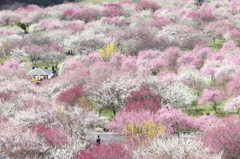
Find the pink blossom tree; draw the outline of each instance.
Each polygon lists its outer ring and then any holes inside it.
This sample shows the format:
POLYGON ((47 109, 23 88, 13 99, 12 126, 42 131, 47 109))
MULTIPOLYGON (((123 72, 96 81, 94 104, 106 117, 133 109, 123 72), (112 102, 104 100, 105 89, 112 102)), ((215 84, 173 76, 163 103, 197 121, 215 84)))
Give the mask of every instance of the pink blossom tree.
POLYGON ((176 67, 177 63, 177 59, 179 58, 180 54, 180 48, 176 47, 170 47, 166 49, 165 52, 165 59, 167 63, 169 68, 174 69, 176 67))
POLYGON ((179 136, 179 130, 187 130, 187 131, 191 129, 195 129, 195 124, 194 126, 195 119, 191 117, 189 117, 183 113, 180 109, 172 108, 171 109, 171 105, 166 105, 165 108, 163 108, 157 111, 154 117, 157 118, 158 121, 164 124, 165 128, 165 132, 170 133, 178 133, 179 136))
POLYGON ((99 17, 100 13, 99 9, 92 7, 85 6, 81 8, 80 7, 78 8, 68 9, 63 12, 63 15, 64 19, 71 20, 83 20, 87 22, 91 21, 89 20, 93 20, 98 17, 99 17))
POLYGON ((40 46, 36 45, 28 45, 24 46, 24 49, 28 55, 28 56, 30 59, 30 60, 35 67, 36 67, 37 61, 40 57, 40 52, 41 54, 42 48, 40 46))
POLYGON ((121 4, 107 4, 103 10, 102 13, 104 17, 114 17, 121 16, 125 15, 125 14, 122 9, 120 5, 121 4))
POLYGON ((121 52, 118 52, 114 53, 109 62, 112 64, 116 65, 118 69, 119 68, 120 68, 125 60, 126 56, 120 53, 121 52))
POLYGON ((123 61, 121 69, 124 70, 137 70, 138 68, 137 64, 136 63, 136 58, 134 57, 128 56, 130 57, 125 58, 125 61, 123 61))
POLYGON ((215 151, 219 152, 223 151, 223 157, 227 158, 231 158, 236 159, 239 157, 240 146, 239 145, 240 135, 239 131, 235 131, 240 129, 240 118, 236 116, 231 116, 220 120, 222 121, 220 121, 218 124, 216 124, 212 127, 207 128, 205 132, 202 135, 202 139, 203 143, 211 149, 215 151))
POLYGON ((20 61, 15 60, 11 59, 6 61, 5 62, 2 67, 11 68, 18 68, 20 63, 20 61))
POLYGON ((240 78, 240 77, 236 77, 234 78, 230 81, 227 83, 227 93, 230 95, 239 95, 240 87, 240 80, 239 82, 240 78))
POLYGON ((239 46, 240 44, 240 31, 236 29, 229 32, 230 33, 230 37, 238 43, 239 46))
POLYGON ((187 17, 190 18, 192 18, 200 21, 205 23, 208 22, 215 21, 213 20, 217 17, 213 16, 213 15, 211 10, 200 10, 198 11, 191 11, 187 13, 187 17))
POLYGON ((194 66, 195 62, 195 58, 192 53, 185 53, 180 57, 179 58, 177 61, 178 65, 181 67, 194 66))
POLYGON ((157 2, 153 1, 141 1, 139 2, 138 2, 135 8, 137 10, 142 10, 151 9, 153 12, 161 8, 159 4, 157 2))
POLYGON ((224 110, 227 111, 237 110, 238 114, 240 111, 240 96, 237 96, 237 97, 227 100, 226 104, 224 106, 224 110))
POLYGON ((210 35, 213 38, 214 42, 214 46, 215 44, 215 39, 218 38, 222 38, 224 33, 225 33, 233 29, 235 29, 235 27, 230 24, 229 21, 225 20, 221 20, 221 21, 212 22, 206 25, 204 29, 204 31, 210 35))
POLYGON ((217 106, 219 105, 218 102, 219 101, 223 99, 224 97, 224 93, 221 91, 217 89, 204 89, 202 94, 200 98, 198 100, 198 104, 204 104, 208 102, 212 102, 213 103, 212 107, 214 108, 216 114, 217 112, 217 106))
POLYGON ((1 122, 0 126, 2 131, 0 133, 1 139, 0 137, 1 145, 1 156, 7 158, 24 158, 29 157, 33 158, 36 157, 38 158, 47 156, 50 146, 46 145, 45 139, 40 136, 35 132, 33 132, 29 129, 24 130, 10 122, 4 122, 6 123, 1 122))
POLYGON ((158 18, 158 17, 151 19, 149 23, 150 26, 152 27, 156 27, 160 29, 163 29, 161 28, 171 23, 171 21, 163 17, 158 18))
POLYGON ((209 127, 211 127, 215 125, 219 122, 219 118, 213 114, 208 114, 210 115, 203 115, 196 119, 194 123, 194 127, 198 130, 202 131, 202 132, 206 131, 209 127))
POLYGON ((84 30, 84 25, 80 23, 79 23, 76 21, 71 21, 69 22, 64 26, 68 28, 67 29, 73 30, 75 32, 80 32, 84 30))

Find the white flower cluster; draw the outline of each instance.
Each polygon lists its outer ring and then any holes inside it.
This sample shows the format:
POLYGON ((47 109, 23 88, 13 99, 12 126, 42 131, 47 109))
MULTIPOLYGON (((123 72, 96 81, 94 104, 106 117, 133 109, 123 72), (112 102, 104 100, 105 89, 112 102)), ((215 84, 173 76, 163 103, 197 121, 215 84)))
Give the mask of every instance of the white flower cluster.
POLYGON ((201 75, 199 70, 191 68, 192 69, 188 69, 188 68, 180 71, 178 76, 184 80, 187 80, 186 84, 196 89, 202 89, 210 87, 212 81, 211 78, 204 76, 201 75))
POLYGON ((156 138, 149 143, 139 148, 135 149, 133 153, 135 159, 143 158, 148 159, 160 159, 158 158, 167 159, 221 159, 222 154, 217 154, 211 153, 211 151, 207 148, 205 148, 201 142, 191 138, 186 138, 174 136, 175 137, 168 137, 156 138))
POLYGON ((133 78, 131 75, 127 74, 116 74, 112 76, 108 79, 108 80, 102 83, 100 87, 97 91, 93 93, 91 98, 97 103, 100 109, 103 108, 107 108, 117 110, 119 110, 124 103, 124 99, 129 96, 131 92, 135 90, 141 86, 142 82, 140 78, 133 78))

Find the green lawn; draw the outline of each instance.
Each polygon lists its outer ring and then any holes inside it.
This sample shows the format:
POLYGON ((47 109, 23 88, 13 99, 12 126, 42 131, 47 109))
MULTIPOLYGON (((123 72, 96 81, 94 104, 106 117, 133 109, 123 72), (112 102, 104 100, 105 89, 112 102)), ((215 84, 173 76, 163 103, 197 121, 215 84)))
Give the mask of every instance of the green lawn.
POLYGON ((111 119, 113 116, 114 115, 112 111, 108 109, 103 109, 100 115, 101 116, 107 117, 107 118, 111 119))
POLYGON ((16 25, 0 25, 0 28, 12 28, 16 25))
POLYGON ((211 38, 209 47, 213 49, 219 50, 219 48, 220 50, 223 44, 223 42, 224 44, 226 40, 218 38, 215 39, 215 45, 214 42, 213 38, 211 38))
POLYGON ((217 112, 216 114, 212 106, 201 105, 197 105, 197 108, 198 112, 196 112, 196 110, 194 106, 190 106, 185 112, 186 114, 191 116, 198 117, 202 116, 204 114, 205 116, 208 112, 209 114, 213 113, 217 116, 220 117, 224 117, 231 113, 236 114, 237 114, 237 111, 233 112, 224 111, 223 112, 222 107, 225 103, 225 101, 223 102, 221 102, 221 104, 217 106, 217 112))

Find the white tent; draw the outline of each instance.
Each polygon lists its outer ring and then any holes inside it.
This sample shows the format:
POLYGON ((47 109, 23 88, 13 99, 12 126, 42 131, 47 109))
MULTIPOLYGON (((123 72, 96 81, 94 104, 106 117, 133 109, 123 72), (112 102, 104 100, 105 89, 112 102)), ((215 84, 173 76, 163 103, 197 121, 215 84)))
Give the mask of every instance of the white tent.
POLYGON ((51 78, 53 75, 52 70, 48 69, 38 68, 36 68, 28 72, 28 75, 37 76, 41 76, 43 79, 44 76, 48 78, 51 78))

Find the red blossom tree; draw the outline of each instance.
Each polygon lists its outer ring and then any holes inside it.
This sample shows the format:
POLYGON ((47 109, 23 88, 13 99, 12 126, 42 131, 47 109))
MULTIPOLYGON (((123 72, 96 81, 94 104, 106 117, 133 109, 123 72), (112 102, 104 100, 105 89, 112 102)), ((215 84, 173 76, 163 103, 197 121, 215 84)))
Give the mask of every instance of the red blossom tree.
POLYGON ((67 143, 67 139, 65 135, 62 133, 56 128, 50 128, 46 127, 46 124, 40 124, 36 125, 33 125, 31 129, 36 132, 44 135, 45 138, 48 143, 49 144, 54 146, 58 146, 59 147, 66 144, 67 143))
POLYGON ((150 89, 146 87, 141 87, 140 90, 133 92, 132 92, 130 96, 126 98, 125 102, 128 103, 124 106, 124 110, 127 111, 137 111, 148 110, 152 112, 154 112, 158 111, 161 107, 160 100, 161 102, 161 96, 157 94, 153 93, 152 93, 150 89))
POLYGON ((76 86, 67 90, 67 91, 62 92, 58 95, 57 99, 60 103, 64 103, 68 105, 73 106, 78 102, 78 98, 83 94, 82 89, 82 85, 77 85, 79 86, 76 86))
POLYGON ((74 158, 79 159, 114 159, 112 158, 117 159, 131 158, 132 154, 130 149, 126 149, 126 148, 123 143, 119 142, 102 143, 98 146, 99 145, 93 145, 88 148, 89 149, 79 151, 77 155, 76 153, 74 156, 74 158))

